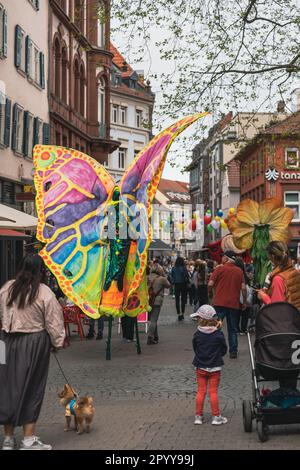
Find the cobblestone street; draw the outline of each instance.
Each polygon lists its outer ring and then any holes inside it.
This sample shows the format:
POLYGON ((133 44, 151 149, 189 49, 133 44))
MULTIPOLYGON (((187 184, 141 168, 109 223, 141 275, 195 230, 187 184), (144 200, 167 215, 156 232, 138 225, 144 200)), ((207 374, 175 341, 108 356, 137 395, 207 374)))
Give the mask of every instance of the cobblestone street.
MULTIPOLYGON (((239 356, 237 360, 225 359, 220 392, 221 411, 229 420, 227 425, 218 427, 210 425, 210 405, 206 402, 205 413, 206 423, 197 427, 193 424, 196 387, 195 375, 192 364, 193 355, 191 341, 195 325, 187 316, 184 322, 178 323, 174 309, 174 300, 168 296, 165 301, 160 321, 159 331, 160 341, 158 345, 146 346, 146 336, 141 325, 141 336, 142 354, 137 356, 135 345, 122 342, 116 324, 113 329, 112 361, 105 361, 106 341, 79 341, 75 335, 70 347, 59 353, 59 359, 74 389, 82 395, 89 394, 94 397, 96 412, 92 433, 77 436, 75 432, 64 433, 64 409, 60 406, 57 394, 63 387, 64 380, 56 362, 52 357, 46 396, 38 428, 38 433, 44 441, 51 443, 54 449, 116 449, 120 450, 147 449, 151 450, 226 449, 295 449, 299 448, 300 425, 271 427, 270 440, 263 444, 259 442, 255 428, 251 434, 244 433, 242 421, 242 399, 251 397, 251 374, 246 337, 239 337, 239 356)), ((192 313, 189 306, 188 313, 192 313)))

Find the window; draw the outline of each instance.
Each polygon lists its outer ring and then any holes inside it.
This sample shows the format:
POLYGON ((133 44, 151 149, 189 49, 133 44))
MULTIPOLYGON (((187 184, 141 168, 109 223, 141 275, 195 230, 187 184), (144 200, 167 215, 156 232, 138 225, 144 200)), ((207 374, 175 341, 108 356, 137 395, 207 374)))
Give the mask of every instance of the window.
POLYGON ((105 27, 104 18, 100 17, 102 18, 98 18, 97 27, 97 43, 98 47, 103 48, 105 47, 105 27))
POLYGON ((126 125, 127 123, 127 108, 122 106, 121 106, 120 110, 120 114, 121 124, 126 125))
POLYGON ((297 148, 286 148, 285 151, 285 164, 288 168, 289 167, 295 168, 299 166, 299 153, 297 148))
POLYGON ((68 82, 68 62, 67 53, 67 49, 64 45, 62 52, 62 95, 61 95, 63 103, 67 103, 68 82))
POLYGON ((56 97, 60 98, 61 94, 61 78, 60 61, 61 59, 60 44, 58 39, 55 40, 54 49, 54 53, 55 63, 54 68, 55 66, 54 75, 54 92, 56 97))
POLYGON ((5 9, 4 9, 2 5, 0 5, 0 58, 7 57, 7 13, 5 9))
POLYGON ((23 29, 18 25, 16 25, 15 32, 15 64, 16 68, 25 72, 26 66, 26 54, 25 33, 23 29))
POLYGON ((103 78, 100 78, 98 86, 98 120, 100 124, 104 124, 106 120, 105 119, 105 82, 103 78))
POLYGON ((142 128, 142 124, 143 114, 142 110, 136 110, 136 127, 140 128, 141 126, 142 128))
POLYGON ((17 104, 14 105, 13 118, 13 127, 12 144, 12 148, 15 152, 16 153, 22 154, 23 152, 23 137, 24 121, 23 123, 24 110, 17 104))
POLYGON ((140 151, 141 150, 135 149, 134 152, 134 158, 136 158, 140 151))
POLYGON ((125 169, 126 157, 127 150, 124 148, 119 148, 118 159, 119 169, 125 169))
POLYGON ((80 70, 80 94, 79 98, 80 102, 80 114, 83 116, 85 116, 85 94, 86 90, 85 83, 85 73, 83 65, 81 65, 80 70))
POLYGON ((114 104, 112 106, 112 123, 118 123, 118 116, 119 106, 114 104))
POLYGON ((65 135, 63 135, 62 140, 62 146, 64 147, 68 147, 68 137, 65 135))
POLYGON ((74 69, 75 86, 74 87, 74 107, 76 111, 79 111, 80 95, 79 96, 80 90, 80 79, 79 64, 77 60, 75 60, 74 69))
POLYGON ((300 208, 299 210, 300 203, 299 192, 293 191, 295 192, 285 192, 284 195, 284 200, 285 206, 290 208, 295 211, 294 212, 294 216, 293 221, 300 220, 300 208))
POLYGON ((2 201, 4 204, 8 204, 12 205, 15 204, 15 187, 14 183, 6 181, 2 181, 2 201))
POLYGON ((39 0, 28 0, 31 5, 32 5, 35 10, 39 10, 39 0))
POLYGON ((75 0, 74 7, 74 22, 81 32, 84 33, 84 28, 85 8, 85 1, 83 0, 75 0))
POLYGON ((58 146, 62 145, 61 144, 61 136, 60 132, 56 131, 55 134, 55 144, 58 146))
POLYGON ((25 112, 24 113, 24 118, 23 139, 23 148, 22 150, 25 157, 33 158, 32 157, 32 153, 34 141, 34 120, 33 115, 27 111, 25 112))
POLYGON ((5 118, 6 98, 4 94, 0 92, 0 145, 4 145, 5 127, 5 118))

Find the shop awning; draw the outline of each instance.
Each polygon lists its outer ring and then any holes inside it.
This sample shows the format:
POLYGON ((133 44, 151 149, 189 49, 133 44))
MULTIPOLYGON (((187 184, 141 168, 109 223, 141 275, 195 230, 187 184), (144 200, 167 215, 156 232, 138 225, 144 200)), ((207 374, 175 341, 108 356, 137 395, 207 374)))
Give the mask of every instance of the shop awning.
POLYGON ((37 218, 20 211, 12 208, 6 205, 0 204, 0 229, 35 230, 37 226, 38 220, 37 218))
POLYGON ((0 227, 0 238, 4 238, 8 239, 15 238, 22 239, 24 240, 31 239, 31 236, 27 235, 24 233, 8 229, 1 229, 0 227))
POLYGON ((158 239, 154 239, 150 245, 149 250, 152 251, 167 251, 171 252, 172 250, 172 248, 168 245, 162 241, 158 239))

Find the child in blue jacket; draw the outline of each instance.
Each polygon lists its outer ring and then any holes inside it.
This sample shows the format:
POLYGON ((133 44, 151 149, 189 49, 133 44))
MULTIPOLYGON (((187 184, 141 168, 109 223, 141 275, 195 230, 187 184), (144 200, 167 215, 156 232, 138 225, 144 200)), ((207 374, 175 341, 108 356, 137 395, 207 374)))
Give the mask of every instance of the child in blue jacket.
POLYGON ((221 416, 219 407, 218 390, 220 382, 222 365, 224 365, 223 357, 227 351, 227 347, 224 335, 220 330, 222 322, 215 318, 216 312, 212 306, 208 305, 203 305, 190 317, 197 319, 198 326, 193 338, 193 347, 195 354, 193 364, 196 368, 198 388, 196 399, 196 414, 194 424, 198 425, 203 423, 203 410, 207 387, 209 392, 212 414, 212 425, 219 425, 227 423, 227 418, 221 416))

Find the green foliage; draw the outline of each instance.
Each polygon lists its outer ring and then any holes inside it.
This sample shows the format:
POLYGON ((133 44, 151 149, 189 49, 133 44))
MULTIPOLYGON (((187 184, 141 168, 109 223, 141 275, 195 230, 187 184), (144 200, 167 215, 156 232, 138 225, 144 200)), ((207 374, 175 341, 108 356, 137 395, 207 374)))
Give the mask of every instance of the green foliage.
POLYGON ((161 60, 170 65, 168 72, 160 74, 160 83, 162 90, 162 102, 157 112, 177 119, 178 114, 208 109, 213 112, 242 109, 248 104, 248 110, 259 110, 274 109, 275 100, 282 99, 287 102, 291 92, 296 87, 300 69, 299 37, 300 27, 300 9, 298 0, 203 0, 155 0, 112 0, 111 14, 116 24, 118 33, 123 35, 122 46, 124 53, 137 54, 140 59, 144 60, 147 53, 150 64, 152 59, 151 54, 154 47, 158 48, 161 60))

